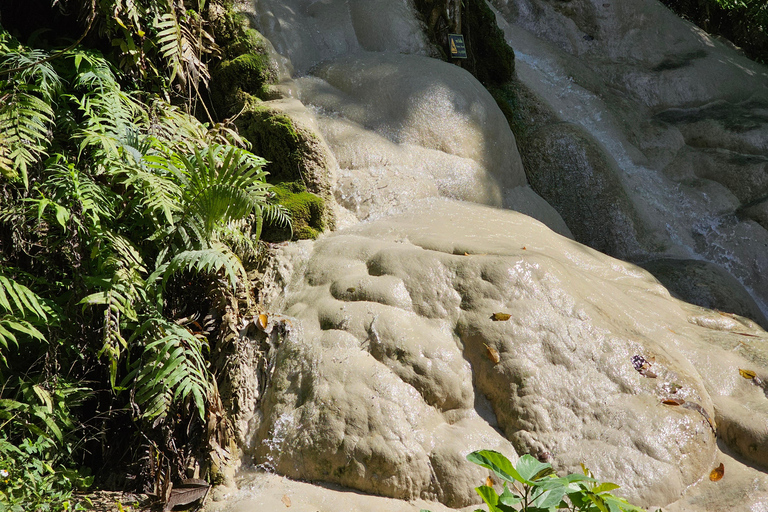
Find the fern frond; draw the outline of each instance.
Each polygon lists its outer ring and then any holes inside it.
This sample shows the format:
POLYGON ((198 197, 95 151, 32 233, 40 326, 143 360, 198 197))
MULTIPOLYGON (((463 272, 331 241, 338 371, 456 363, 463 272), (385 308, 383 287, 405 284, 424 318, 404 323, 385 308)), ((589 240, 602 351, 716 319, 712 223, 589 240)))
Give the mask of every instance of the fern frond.
POLYGON ((0 106, 0 170, 5 175, 9 177, 20 176, 28 188, 28 167, 40 161, 49 145, 48 128, 53 120, 54 112, 50 105, 35 95, 19 89, 4 92, 0 90, 0 94, 5 100, 0 106))
POLYGON ((202 150, 196 150, 192 157, 180 156, 183 168, 172 170, 182 185, 184 211, 183 222, 203 231, 207 239, 212 239, 216 230, 230 221, 243 218, 254 211, 258 211, 266 201, 271 186, 265 182, 266 173, 261 169, 266 161, 240 148, 213 144, 202 150))
POLYGON ((25 335, 45 342, 45 336, 29 321, 45 322, 48 318, 42 299, 27 287, 4 275, 0 275, 0 361, 5 365, 6 359, 2 351, 9 349, 9 343, 13 343, 18 349, 19 345, 18 335, 25 335))
POLYGON ((162 336, 147 344, 138 367, 134 369, 135 383, 135 391, 134 400, 143 408, 142 417, 151 420, 165 415, 172 403, 192 399, 201 419, 205 418, 205 400, 211 391, 210 378, 203 356, 203 350, 207 343, 203 336, 194 335, 183 327, 163 319, 151 319, 147 323, 154 324, 151 329, 144 328, 148 331, 156 332, 162 336))
POLYGON ((290 226, 291 222, 291 213, 286 207, 281 204, 273 203, 268 203, 262 206, 261 212, 263 219, 272 225, 283 226, 290 226))
POLYGON ((158 30, 157 39, 160 53, 167 62, 171 72, 170 81, 173 81, 178 74, 184 83, 186 79, 182 65, 182 55, 184 51, 184 37, 175 12, 164 12, 154 26, 158 30))
MULTIPOLYGON (((46 168, 44 188, 51 196, 50 201, 57 207, 56 211, 57 221, 63 225, 58 215, 65 215, 60 211, 61 207, 66 210, 65 216, 69 217, 71 211, 76 210, 82 212, 82 216, 89 219, 91 227, 105 222, 109 224, 115 217, 113 202, 115 197, 108 189, 95 182, 92 177, 78 169, 73 163, 66 164, 55 162, 46 168)), ((41 203, 38 218, 39 218, 44 207, 41 203)))
POLYGON ((161 100, 155 100, 152 104, 150 110, 152 121, 150 134, 164 143, 175 152, 184 153, 192 153, 196 147, 206 145, 210 142, 210 138, 204 125, 194 117, 184 112, 179 108, 161 100))
POLYGON ((5 276, 0 275, 0 310, 24 318, 30 316, 44 320, 47 319, 47 315, 42 305, 42 299, 25 286, 5 276))
POLYGON ((163 277, 165 282, 173 275, 180 271, 187 270, 197 273, 216 274, 222 271, 233 289, 243 279, 247 280, 247 275, 240 259, 225 244, 214 242, 211 248, 199 250, 186 250, 174 256, 169 263, 163 277))

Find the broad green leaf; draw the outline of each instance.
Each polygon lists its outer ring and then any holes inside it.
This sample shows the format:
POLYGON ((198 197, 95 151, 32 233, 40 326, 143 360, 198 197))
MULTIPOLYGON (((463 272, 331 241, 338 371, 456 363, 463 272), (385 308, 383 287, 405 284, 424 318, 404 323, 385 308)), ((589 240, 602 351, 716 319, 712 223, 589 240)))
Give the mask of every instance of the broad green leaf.
POLYGON ((521 477, 507 457, 500 453, 492 450, 481 450, 470 453, 467 457, 467 460, 493 471, 499 478, 508 482, 512 482, 516 481, 529 484, 532 483, 521 477))
POLYGON ((599 496, 591 493, 587 493, 587 498, 598 508, 600 512, 611 512, 604 500, 599 496))
POLYGON ((550 464, 541 462, 529 454, 525 454, 519 458, 516 467, 518 474, 525 480, 531 481, 539 479, 554 473, 554 471, 550 464))
POLYGON ((481 496, 489 508, 489 512, 518 512, 510 506, 499 503, 499 496, 493 488, 488 486, 475 487, 476 492, 481 496))
MULTIPOLYGON (((563 497, 566 493, 566 487, 560 486, 549 490, 545 490, 536 496, 534 493, 535 499, 533 501, 534 506, 544 509, 548 509, 552 507, 555 507, 561 503, 563 497)), ((538 491, 534 490, 535 494, 538 491)))
POLYGON ((509 488, 505 482, 503 491, 498 499, 499 503, 511 507, 516 505, 522 501, 522 498, 513 492, 509 488))
POLYGON ((597 486, 592 489, 595 494, 599 494, 611 491, 620 488, 620 486, 616 484, 608 482, 604 482, 597 486))

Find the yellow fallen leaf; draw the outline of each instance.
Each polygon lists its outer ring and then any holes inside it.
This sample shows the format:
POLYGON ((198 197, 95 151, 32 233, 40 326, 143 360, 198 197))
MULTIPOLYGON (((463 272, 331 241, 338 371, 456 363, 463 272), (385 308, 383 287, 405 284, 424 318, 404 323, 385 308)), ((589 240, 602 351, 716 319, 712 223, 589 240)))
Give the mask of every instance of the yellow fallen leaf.
POLYGON ((486 477, 486 480, 485 485, 489 487, 493 487, 493 482, 491 478, 490 477, 486 477))
POLYGON ((287 507, 291 507, 291 501, 289 496, 287 495, 283 495, 282 500, 281 500, 285 505, 287 507))
POLYGON ((500 362, 500 356, 497 350, 494 348, 486 344, 484 344, 486 348, 489 359, 490 359, 496 364, 500 362))
POLYGON ((663 398, 662 403, 666 405, 677 406, 681 405, 686 402, 685 401, 685 400, 681 398, 679 399, 664 399, 663 398))
POLYGON ((746 379, 753 379, 756 377, 756 373, 754 371, 742 369, 739 369, 739 372, 742 377, 746 379))
POLYGON ((720 462, 720 465, 716 468, 712 470, 709 476, 710 480, 714 482, 718 481, 722 479, 724 475, 724 464, 720 462))
POLYGON ((498 312, 493 314, 491 318, 492 318, 493 321, 506 321, 510 319, 512 315, 505 313, 498 312))
POLYGON ((268 324, 268 317, 267 315, 262 313, 258 315, 257 324, 260 326, 262 330, 265 330, 268 324))

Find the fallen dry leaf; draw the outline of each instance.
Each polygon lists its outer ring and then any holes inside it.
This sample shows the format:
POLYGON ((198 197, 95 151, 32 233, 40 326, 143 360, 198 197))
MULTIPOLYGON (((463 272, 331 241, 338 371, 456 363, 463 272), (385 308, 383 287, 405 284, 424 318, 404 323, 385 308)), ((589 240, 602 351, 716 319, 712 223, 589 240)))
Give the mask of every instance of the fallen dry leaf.
POLYGON ((291 507, 291 501, 289 496, 284 494, 281 500, 285 505, 287 507, 291 507))
POLYGON ((489 487, 493 487, 493 483, 492 479, 488 476, 486 479, 485 485, 489 487))
POLYGON ((739 369, 739 373, 743 378, 748 379, 753 379, 756 377, 756 373, 754 371, 742 369, 739 369))
POLYGON ((510 319, 511 315, 506 313, 496 312, 498 313, 494 313, 491 317, 493 321, 506 321, 510 319))
POLYGON ((685 400, 681 398, 677 398, 679 399, 663 399, 662 402, 663 404, 673 406, 679 406, 686 402, 685 401, 685 400))
POLYGON ((190 479, 183 482, 180 486, 172 488, 170 494, 167 499, 163 511, 166 512, 171 511, 174 507, 187 505, 196 501, 205 499, 210 487, 206 481, 197 479, 190 479))
POLYGON ((486 348, 489 359, 490 359, 496 364, 500 362, 500 356, 497 350, 494 348, 486 344, 484 344, 486 348))
POLYGON ((268 317, 267 315, 262 313, 263 314, 259 314, 257 320, 257 324, 262 328, 260 329, 265 330, 267 328, 268 322, 268 317))
POLYGON ((712 470, 709 476, 710 480, 714 482, 718 481, 722 479, 724 475, 724 464, 720 462, 720 465, 716 468, 712 470))

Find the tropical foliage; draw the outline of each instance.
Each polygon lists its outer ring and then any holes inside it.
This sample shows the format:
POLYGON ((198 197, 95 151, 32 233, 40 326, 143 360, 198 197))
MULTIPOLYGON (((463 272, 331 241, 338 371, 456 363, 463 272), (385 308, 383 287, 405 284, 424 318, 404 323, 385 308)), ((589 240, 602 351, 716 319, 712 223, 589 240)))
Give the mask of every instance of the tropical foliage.
POLYGON ((223 124, 204 124, 192 116, 208 76, 205 56, 216 54, 216 45, 206 26, 203 1, 188 9, 182 2, 151 0, 109 2, 101 0, 81 4, 83 24, 112 42, 112 58, 77 44, 61 50, 28 47, 0 27, 0 426, 0 510, 70 510, 69 493, 93 481, 86 473, 68 468, 143 460, 133 475, 155 480, 163 466, 165 479, 181 473, 193 450, 180 448, 194 432, 203 432, 210 405, 218 400, 207 356, 222 312, 249 305, 254 294, 245 269, 259 253, 258 239, 263 219, 280 224, 289 222, 284 208, 270 204, 270 185, 265 181, 264 160, 250 153, 236 131, 223 124), (121 442, 106 442, 118 432, 125 433, 121 442))
POLYGON ((764 63, 768 62, 768 3, 763 0, 661 0, 664 4, 681 16, 689 19, 711 34, 724 37, 743 49, 750 58, 764 63))
POLYGON ((499 495, 490 481, 475 489, 488 506, 490 512, 554 512, 558 510, 567 510, 573 512, 646 512, 641 508, 630 504, 624 499, 610 493, 620 487, 615 484, 596 480, 590 471, 582 466, 583 474, 574 473, 563 477, 557 477, 551 464, 541 462, 527 454, 520 457, 515 467, 503 454, 488 449, 471 453, 467 456, 468 460, 490 470, 502 483, 503 491, 499 495))

